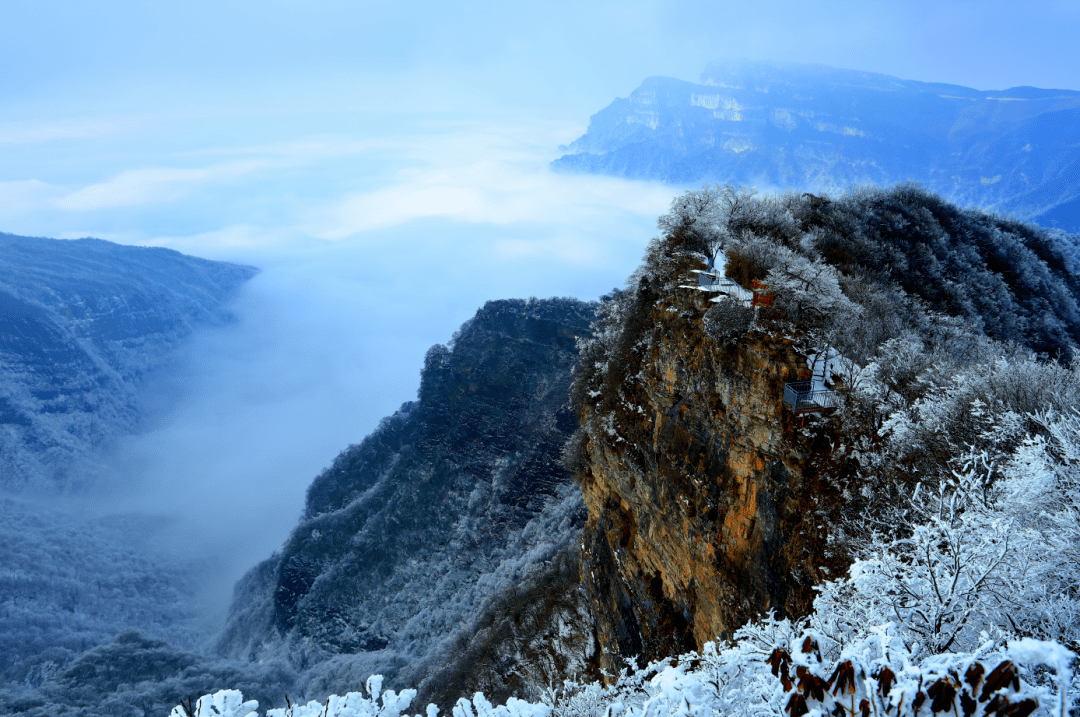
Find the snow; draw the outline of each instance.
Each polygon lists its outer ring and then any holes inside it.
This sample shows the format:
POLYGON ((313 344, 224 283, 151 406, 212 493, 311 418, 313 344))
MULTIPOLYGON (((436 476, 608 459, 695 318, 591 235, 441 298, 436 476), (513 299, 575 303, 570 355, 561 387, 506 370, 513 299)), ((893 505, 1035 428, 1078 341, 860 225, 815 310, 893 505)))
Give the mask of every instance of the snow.
MULTIPOLYGON (((1076 656, 1057 643, 1027 638, 1011 642, 1005 651, 987 642, 971 653, 921 654, 903 642, 891 622, 867 629, 863 638, 831 651, 832 639, 824 633, 768 618, 758 625, 745 627, 736 633, 736 642, 723 648, 708 642, 701 651, 623 671, 613 686, 568 682, 536 704, 512 698, 504 705, 494 706, 480 693, 459 700, 452 708, 453 717, 710 717, 714 715, 784 717, 796 703, 804 703, 803 715, 853 717, 868 713, 915 717, 953 711, 976 717, 991 717, 997 704, 1028 705, 1034 717, 1064 717, 1074 696, 1060 687, 1070 685, 1069 663, 1076 656), (1039 683, 1029 668, 1042 663, 1056 670, 1056 688, 1039 683)), ((370 678, 368 695, 353 693, 266 712, 266 717, 399 717, 408 707, 416 691, 388 692, 380 694, 381 678, 370 678)), ((241 694, 233 689, 200 698, 193 717, 257 717, 256 702, 243 702, 241 694)), ((439 708, 428 704, 426 717, 437 717, 439 708)), ((180 706, 169 717, 189 717, 180 706)))

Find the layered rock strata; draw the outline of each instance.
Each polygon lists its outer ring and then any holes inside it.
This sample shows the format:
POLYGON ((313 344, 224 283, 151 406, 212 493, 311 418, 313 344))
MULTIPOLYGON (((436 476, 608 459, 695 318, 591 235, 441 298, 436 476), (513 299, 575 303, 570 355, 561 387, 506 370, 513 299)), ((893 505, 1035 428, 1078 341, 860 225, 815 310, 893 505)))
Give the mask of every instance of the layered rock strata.
POLYGON ((615 301, 594 342, 585 349, 582 368, 577 393, 582 428, 574 442, 588 518, 582 538, 582 576, 596 612, 602 668, 616 675, 626 657, 654 659, 702 647, 705 642, 727 637, 749 619, 774 611, 779 617, 806 614, 813 600, 813 585, 845 564, 843 555, 830 551, 825 513, 838 503, 839 487, 822 478, 821 462, 830 460, 829 422, 812 419, 804 426, 783 405, 784 383, 806 377, 807 363, 789 338, 754 329, 733 341, 707 336, 701 319, 707 306, 694 291, 678 288, 679 277, 698 265, 689 257, 646 276, 634 290, 615 301))

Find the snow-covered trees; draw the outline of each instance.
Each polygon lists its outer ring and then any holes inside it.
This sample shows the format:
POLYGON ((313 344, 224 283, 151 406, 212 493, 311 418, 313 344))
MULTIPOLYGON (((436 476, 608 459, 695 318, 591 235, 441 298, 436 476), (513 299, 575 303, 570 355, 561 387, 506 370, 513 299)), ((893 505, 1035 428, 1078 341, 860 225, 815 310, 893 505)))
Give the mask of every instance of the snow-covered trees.
MULTIPOLYGON (((887 625, 871 629, 862 639, 841 646, 815 629, 769 618, 736 632, 735 642, 722 647, 708 642, 702 651, 662 660, 640 668, 626 669, 609 685, 567 682, 536 704, 514 699, 494 708, 482 693, 458 700, 451 710, 454 717, 761 717, 930 717, 941 714, 968 717, 1066 717, 1071 706, 1071 653, 1057 644, 1025 638, 1000 647, 988 641, 970 653, 935 654, 911 648, 887 625)), ((383 693, 381 707, 377 691, 328 697, 325 701, 269 710, 265 717, 397 717, 409 707, 414 690, 383 693)), ((173 710, 171 717, 256 717, 257 702, 245 702, 238 691, 222 691, 173 710)), ((433 704, 426 707, 427 717, 437 717, 439 710, 433 704)))
POLYGON ((862 455, 862 496, 854 496, 848 509, 848 524, 837 531, 857 557, 846 578, 825 585, 815 605, 819 619, 838 635, 857 634, 859 625, 894 623, 902 640, 935 652, 970 651, 989 638, 1002 640, 1028 636, 1075 646, 1080 633, 1077 587, 1080 581, 1080 499, 1077 460, 1080 456, 1080 419, 1075 398, 1076 376, 1072 370, 1027 359, 999 359, 935 385, 908 406, 893 409, 881 426, 879 449, 862 455), (1021 414, 1015 407, 1032 408, 1031 398, 1046 387, 1057 389, 1039 399, 1044 409, 1021 414))
POLYGON ((721 342, 732 340, 745 333, 751 327, 754 317, 754 312, 753 308, 738 300, 729 298, 718 302, 707 311, 703 318, 703 324, 706 334, 721 342))
POLYGON ((755 191, 744 187, 736 188, 729 184, 721 185, 706 185, 700 190, 690 190, 675 198, 668 213, 659 218, 658 227, 664 235, 679 237, 688 250, 701 252, 714 260, 731 240, 741 236, 745 228, 752 225, 760 214, 760 204, 754 201, 755 191))

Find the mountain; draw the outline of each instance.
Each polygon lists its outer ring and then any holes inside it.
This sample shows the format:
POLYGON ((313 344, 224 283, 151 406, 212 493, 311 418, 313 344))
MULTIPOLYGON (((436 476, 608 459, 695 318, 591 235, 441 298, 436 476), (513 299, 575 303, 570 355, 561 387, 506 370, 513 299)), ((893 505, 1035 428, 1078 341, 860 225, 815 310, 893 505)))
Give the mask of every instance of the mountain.
POLYGON ((571 299, 490 301, 456 333, 449 345, 432 347, 425 360, 418 401, 407 403, 361 443, 348 448, 310 485, 303 517, 280 553, 253 569, 236 587, 232 611, 216 651, 221 655, 255 662, 273 658, 288 660, 301 674, 301 691, 314 698, 362 685, 371 674, 383 674, 389 687, 419 685, 422 700, 452 701, 478 688, 497 695, 528 694, 537 697, 550 680, 585 671, 593 646, 588 606, 577 575, 577 539, 585 516, 580 493, 560 461, 560 450, 577 423, 566 405, 578 338, 588 335, 595 306, 571 299))
POLYGON ((138 395, 140 379, 156 367, 200 325, 220 324, 230 318, 225 304, 235 291, 258 271, 253 268, 189 257, 168 249, 124 246, 96 239, 65 241, 0 234, 0 490, 49 494, 84 490, 107 478, 100 451, 116 438, 133 432, 139 425, 138 395))
POLYGON ((118 488, 105 457, 112 441, 139 430, 141 381, 149 372, 161 368, 198 327, 220 324, 231 319, 227 304, 242 284, 256 274, 255 268, 193 258, 166 249, 123 246, 95 239, 65 241, 0 234, 0 566, 0 678, 14 685, 33 687, 86 651, 110 640, 121 630, 132 628, 182 647, 195 647, 208 633, 196 603, 200 587, 195 577, 205 566, 196 560, 174 556, 154 547, 154 540, 169 527, 150 515, 105 515, 97 500, 118 488))
MULTIPOLYGON (((19 604, 38 588, 24 581, 20 590, 0 585, 14 601, 0 610, 16 628, 25 623, 52 637, 60 647, 37 648, 7 668, 8 689, 0 689, 0 714, 49 715, 109 715, 137 710, 164 714, 182 698, 236 686, 268 707, 358 688, 373 672, 385 675, 387 687, 420 685, 423 699, 450 706, 459 696, 481 690, 504 699, 515 694, 537 698, 566 675, 594 674, 596 650, 590 607, 578 575, 578 541, 585 516, 581 494, 561 460, 561 448, 578 425, 567 404, 578 339, 588 336, 596 305, 570 299, 490 301, 444 345, 435 345, 426 356, 418 399, 405 404, 359 444, 348 447, 310 486, 302 519, 281 551, 251 570, 237 585, 228 621, 211 654, 195 652, 180 633, 164 634, 152 624, 123 632, 107 643, 95 633, 81 643, 54 639, 69 625, 47 610, 36 616, 19 604)), ((104 572, 142 578, 161 614, 183 604, 182 584, 124 566, 104 572)), ((105 525, 77 520, 68 531, 99 537, 90 550, 131 530, 153 529, 144 523, 105 525)), ((127 582, 105 576, 104 583, 125 610, 127 582)), ((60 571, 58 586, 75 587, 71 567, 60 571)), ((22 516, 11 532, 20 534, 35 516, 22 516)), ((81 553, 93 569, 108 559, 81 553)), ((188 571, 187 582, 197 581, 197 571, 188 571)), ((45 562, 65 563, 50 553, 45 562)), ((64 637, 84 637, 72 629, 64 637)))
MULTIPOLYGON (((691 191, 676 199, 627 286, 596 305, 570 299, 489 301, 449 342, 427 353, 419 394, 313 480, 299 524, 283 547, 239 581, 227 624, 208 656, 127 631, 80 654, 47 651, 7 671, 23 683, 0 692, 0 711, 27 715, 156 713, 187 697, 235 687, 270 708, 311 699, 310 714, 376 713, 370 694, 329 701, 327 694, 362 691, 374 672, 393 690, 417 688, 407 712, 418 713, 431 701, 462 714, 495 714, 488 702, 518 697, 545 705, 512 704, 503 714, 685 714, 689 704, 724 713, 783 715, 826 700, 846 658, 905 673, 907 696, 966 673, 963 704, 1014 707, 998 689, 1006 658, 1028 666, 1048 657, 991 651, 985 635, 1032 637, 1043 645, 1080 645, 1080 621, 1074 617, 1080 478, 1073 458, 1080 453, 1080 373, 1066 366, 1080 342, 1079 238, 950 204, 918 186, 857 190, 834 200, 806 194, 760 196, 726 187, 691 191), (725 279, 698 278, 712 256, 725 279), (630 660, 668 662, 619 674, 630 660)), ((1051 693, 1018 680, 1009 694, 1026 714, 1050 715, 1059 703, 1051 693)), ((404 710, 407 693, 383 697, 383 714, 404 710)), ((865 690, 892 700, 885 684, 865 690)), ((926 703, 905 699, 911 716, 926 703)))
POLYGON ((649 179, 685 185, 712 181, 833 194, 854 185, 915 181, 956 203, 980 207, 1075 232, 1080 228, 1080 148, 1074 140, 1080 130, 1080 91, 1020 87, 999 91, 982 91, 955 85, 904 80, 884 75, 814 65, 748 62, 709 65, 698 84, 665 77, 649 77, 625 99, 617 99, 592 117, 586 134, 569 144, 569 153, 552 162, 555 169, 649 179))
MULTIPOLYGON (((760 197, 727 188, 696 190, 678 199, 627 287, 602 306, 592 339, 583 342, 571 399, 581 423, 567 450, 589 512, 581 540, 581 576, 593 604, 602 668, 615 675, 627 658, 656 660, 704 648, 709 641, 730 639, 744 625, 769 614, 792 620, 810 616, 823 583, 845 576, 853 559, 878 551, 884 534, 906 539, 919 510, 909 503, 923 489, 944 496, 975 460, 990 467, 975 480, 987 504, 1012 505, 994 486, 1010 459, 1024 470, 1022 431, 1048 433, 1033 416, 1073 411, 1080 402, 1080 376, 1067 366, 1080 343, 1080 288, 1074 264, 1077 235, 1062 243, 1037 227, 957 207, 915 185, 859 191, 832 202, 809 194, 760 197), (727 277, 755 290, 755 301, 726 297, 721 282, 707 292, 695 274, 715 254, 727 277)), ((994 622, 1047 639, 1074 639, 1080 624, 1036 595, 1005 617, 990 607, 979 630, 961 621, 976 649, 980 628, 994 622), (1034 624, 1059 618, 1071 627, 1024 627, 1025 611, 1034 624)), ((899 603, 871 593, 884 612, 872 625, 905 618, 906 610, 931 610, 925 597, 899 603)), ((855 600, 858 585, 837 598, 843 606, 855 600)), ((940 622, 918 639, 940 633, 940 622)))

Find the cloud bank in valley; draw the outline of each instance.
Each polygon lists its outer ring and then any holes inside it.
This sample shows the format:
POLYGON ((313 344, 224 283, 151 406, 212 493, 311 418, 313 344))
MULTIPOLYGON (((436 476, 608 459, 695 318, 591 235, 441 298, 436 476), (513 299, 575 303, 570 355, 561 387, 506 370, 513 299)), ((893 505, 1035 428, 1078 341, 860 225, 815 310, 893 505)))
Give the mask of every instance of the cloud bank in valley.
POLYGON ((174 547, 220 557, 217 590, 224 602, 231 579, 278 546, 296 520, 307 484, 346 444, 357 441, 415 391, 424 351, 443 342, 489 298, 563 295, 592 299, 625 281, 677 188, 615 179, 552 174, 546 164, 585 129, 588 115, 656 73, 694 80, 708 61, 725 57, 820 62, 918 79, 998 89, 1021 84, 1063 86, 1078 76, 1072 41, 1080 16, 1071 5, 1049 0, 1019 8, 1006 2, 915 3, 885 9, 839 0, 822 3, 611 2, 528 4, 348 3, 194 3, 150 5, 110 0, 86 8, 50 1, 13 4, 0 31, 0 62, 9 70, 0 129, 0 231, 66 238, 90 236, 256 265, 263 270, 236 298, 234 324, 201 331, 168 369, 152 379, 146 430, 121 446, 115 460, 125 488, 103 508, 170 515, 174 547))
MULTIPOLYGON (((235 216, 222 228, 188 235, 152 236, 140 242, 257 266, 263 271, 243 289, 233 305, 235 323, 200 331, 170 366, 152 378, 145 431, 122 444, 115 459, 124 489, 112 499, 118 509, 170 516, 166 547, 216 558, 212 598, 221 609, 237 576, 281 545, 297 519, 307 484, 343 448, 360 440, 403 402, 414 399, 424 354, 433 343, 443 342, 488 299, 562 295, 594 298, 620 284, 635 265, 673 191, 660 185, 607 178, 555 175, 547 167, 557 129, 498 126, 486 122, 460 124, 428 134, 367 140, 347 137, 303 139, 283 145, 229 148, 228 155, 249 157, 258 168, 223 181, 211 171, 145 171, 149 177, 183 177, 185 196, 146 190, 137 195, 140 207, 196 206, 212 195, 235 216), (257 224, 244 208, 252 201, 269 203, 290 184, 351 176, 336 165, 351 163, 358 181, 342 181, 321 201, 283 201, 257 224), (523 139, 546 131, 541 143, 523 139), (230 195, 239 199, 241 209, 230 209, 230 195)), ((103 202, 94 209, 65 206, 90 224, 115 222, 125 211, 119 202, 103 202)), ((122 187, 130 172, 90 184, 87 188, 122 187)), ((105 234, 94 228, 76 233, 105 234)))

